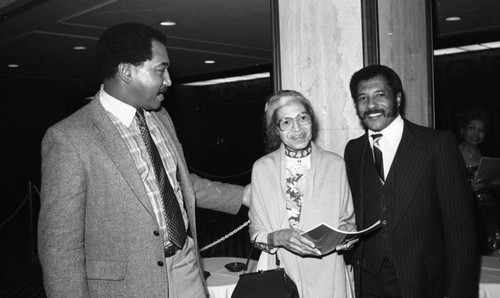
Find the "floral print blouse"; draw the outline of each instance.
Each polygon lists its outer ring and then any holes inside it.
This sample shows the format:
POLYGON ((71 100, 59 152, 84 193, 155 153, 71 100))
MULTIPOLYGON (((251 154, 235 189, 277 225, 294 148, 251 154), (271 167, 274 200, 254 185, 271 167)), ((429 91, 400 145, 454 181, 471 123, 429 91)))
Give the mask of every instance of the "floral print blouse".
POLYGON ((305 189, 307 174, 311 166, 311 161, 310 157, 311 149, 311 145, 301 150, 293 150, 287 147, 285 148, 286 162, 286 206, 290 227, 294 228, 299 225, 303 203, 303 196, 305 189))

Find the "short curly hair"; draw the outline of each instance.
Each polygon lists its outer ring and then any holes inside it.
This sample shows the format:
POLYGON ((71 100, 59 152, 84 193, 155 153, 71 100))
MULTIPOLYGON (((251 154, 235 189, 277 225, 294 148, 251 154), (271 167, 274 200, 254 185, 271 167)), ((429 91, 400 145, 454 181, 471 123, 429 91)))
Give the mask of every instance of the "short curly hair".
POLYGON ((111 27, 104 31, 97 44, 96 53, 97 66, 101 79, 108 79, 114 77, 118 69, 119 63, 129 63, 137 66, 152 58, 152 41, 158 41, 166 46, 167 39, 163 33, 149 26, 137 23, 122 23, 111 27))
POLYGON ((306 112, 310 114, 312 122, 312 141, 316 139, 318 132, 318 124, 312 105, 309 100, 300 93, 292 90, 283 90, 277 92, 270 96, 266 102, 263 120, 265 146, 266 152, 271 152, 279 148, 281 141, 279 133, 277 114, 276 112, 278 108, 289 102, 283 103, 281 100, 288 98, 292 100, 297 100, 306 108, 306 112))
POLYGON ((355 103, 357 102, 357 89, 360 82, 368 80, 380 75, 380 76, 384 77, 392 91, 394 96, 398 94, 403 95, 403 89, 401 80, 397 73, 392 69, 384 65, 371 65, 363 68, 354 73, 351 78, 349 85, 351 96, 355 103))

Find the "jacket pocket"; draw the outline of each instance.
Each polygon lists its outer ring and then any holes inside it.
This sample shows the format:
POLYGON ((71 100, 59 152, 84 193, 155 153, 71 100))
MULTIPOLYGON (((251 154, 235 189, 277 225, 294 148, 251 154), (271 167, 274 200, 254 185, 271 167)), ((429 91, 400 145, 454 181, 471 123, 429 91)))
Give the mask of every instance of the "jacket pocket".
POLYGON ((99 280, 123 280, 125 276, 125 273, 127 262, 123 261, 111 260, 86 260, 86 266, 87 278, 90 280, 96 279, 99 280))

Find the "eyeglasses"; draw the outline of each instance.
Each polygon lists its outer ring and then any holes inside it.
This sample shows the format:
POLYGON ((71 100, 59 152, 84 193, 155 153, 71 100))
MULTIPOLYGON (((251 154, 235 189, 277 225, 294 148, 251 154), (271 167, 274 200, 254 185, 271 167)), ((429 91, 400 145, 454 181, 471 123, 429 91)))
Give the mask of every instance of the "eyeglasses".
POLYGON ((300 113, 294 118, 286 117, 281 119, 277 122, 278 128, 282 131, 287 131, 292 129, 295 121, 299 126, 304 126, 309 124, 312 122, 311 115, 307 113, 300 113))

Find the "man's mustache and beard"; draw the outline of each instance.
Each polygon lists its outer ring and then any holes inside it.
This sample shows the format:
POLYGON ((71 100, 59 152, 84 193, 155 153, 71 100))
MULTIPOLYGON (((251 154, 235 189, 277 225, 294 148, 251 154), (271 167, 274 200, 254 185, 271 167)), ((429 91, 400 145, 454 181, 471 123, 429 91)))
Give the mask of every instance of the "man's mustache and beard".
POLYGON ((367 110, 362 113, 358 110, 357 113, 360 119, 364 120, 371 114, 381 113, 383 117, 387 118, 392 117, 396 117, 398 114, 398 109, 397 104, 395 99, 393 99, 390 106, 388 110, 381 108, 375 108, 367 110))

